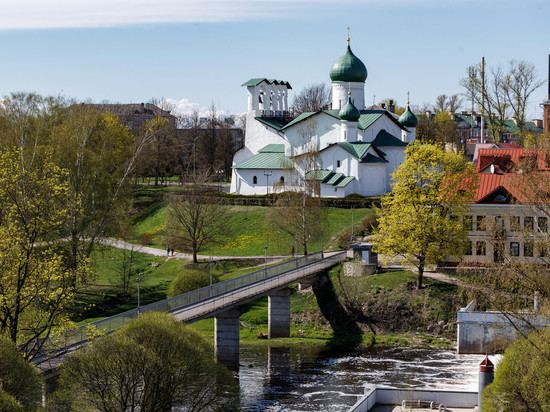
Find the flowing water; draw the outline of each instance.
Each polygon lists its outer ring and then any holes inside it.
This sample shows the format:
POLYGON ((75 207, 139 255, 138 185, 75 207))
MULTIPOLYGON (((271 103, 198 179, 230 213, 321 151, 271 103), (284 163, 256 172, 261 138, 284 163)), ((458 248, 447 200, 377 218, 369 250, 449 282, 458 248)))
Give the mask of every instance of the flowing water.
POLYGON ((241 347, 239 377, 243 398, 243 411, 346 411, 364 394, 365 390, 377 386, 400 388, 433 388, 477 391, 478 364, 484 359, 482 355, 457 355, 455 351, 429 348, 387 347, 361 348, 348 351, 322 348, 295 347, 286 348, 248 347, 241 347))

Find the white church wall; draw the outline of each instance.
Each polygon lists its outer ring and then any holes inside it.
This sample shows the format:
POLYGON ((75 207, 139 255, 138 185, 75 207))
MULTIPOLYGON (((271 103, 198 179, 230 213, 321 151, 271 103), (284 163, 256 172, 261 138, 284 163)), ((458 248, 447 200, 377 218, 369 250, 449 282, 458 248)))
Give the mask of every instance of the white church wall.
POLYGON ((360 110, 363 110, 365 106, 364 95, 364 91, 365 83, 361 82, 332 82, 332 110, 339 110, 347 104, 348 98, 348 92, 351 91, 351 99, 354 106, 360 110))
POLYGON ((367 142, 372 142, 376 137, 381 130, 385 129, 389 133, 396 137, 397 139, 401 139, 401 128, 385 115, 384 115, 379 118, 368 128, 365 130, 359 132, 362 137, 362 141, 367 142))
POLYGON ((269 170, 272 174, 267 177, 264 174, 264 170, 256 169, 241 169, 239 170, 233 169, 231 191, 246 195, 265 195, 268 193, 273 193, 276 189, 280 191, 284 184, 291 184, 292 174, 290 171, 282 170, 269 170), (235 183, 235 190, 233 190, 233 180, 235 183), (254 177, 256 177, 256 183, 254 183, 254 177))
POLYGON ((260 149, 270 144, 285 144, 285 149, 289 144, 285 138, 284 135, 280 134, 274 129, 259 121, 254 118, 254 112, 248 112, 246 119, 246 130, 245 145, 252 154, 257 154, 260 149))
POLYGON ((320 151, 326 147, 328 142, 333 143, 338 141, 339 131, 339 120, 325 113, 320 113, 289 128, 284 130, 285 136, 288 143, 288 148, 285 153, 288 157, 303 153, 304 149, 317 145, 320 151), (309 139, 313 136, 313 140, 309 139))
POLYGON ((391 174, 395 172, 398 167, 403 163, 405 156, 404 151, 406 147, 382 147, 381 149, 386 155, 386 159, 388 162, 386 165, 386 191, 391 191, 391 174))
POLYGON ((366 196, 379 196, 386 193, 386 163, 361 163, 359 168, 357 193, 366 196))

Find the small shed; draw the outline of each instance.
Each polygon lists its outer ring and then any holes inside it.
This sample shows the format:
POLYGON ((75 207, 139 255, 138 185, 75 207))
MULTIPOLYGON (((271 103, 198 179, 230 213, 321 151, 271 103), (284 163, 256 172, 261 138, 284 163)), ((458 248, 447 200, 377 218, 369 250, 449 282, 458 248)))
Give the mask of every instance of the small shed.
POLYGON ((373 252, 372 249, 373 245, 370 243, 366 243, 362 242, 360 243, 352 244, 351 247, 353 251, 353 257, 355 261, 362 262, 366 264, 372 264, 377 265, 378 263, 377 253, 373 252))

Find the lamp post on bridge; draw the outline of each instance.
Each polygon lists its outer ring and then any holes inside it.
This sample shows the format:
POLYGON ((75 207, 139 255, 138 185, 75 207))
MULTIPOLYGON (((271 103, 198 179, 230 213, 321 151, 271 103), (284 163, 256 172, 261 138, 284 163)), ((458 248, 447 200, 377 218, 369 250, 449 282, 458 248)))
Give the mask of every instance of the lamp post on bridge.
POLYGON ((264 247, 265 255, 264 272, 264 277, 267 278, 267 254, 268 244, 267 240, 264 247))
POLYGON ((137 302, 138 316, 140 313, 140 287, 142 272, 139 272, 137 278, 136 277, 137 287, 137 302))

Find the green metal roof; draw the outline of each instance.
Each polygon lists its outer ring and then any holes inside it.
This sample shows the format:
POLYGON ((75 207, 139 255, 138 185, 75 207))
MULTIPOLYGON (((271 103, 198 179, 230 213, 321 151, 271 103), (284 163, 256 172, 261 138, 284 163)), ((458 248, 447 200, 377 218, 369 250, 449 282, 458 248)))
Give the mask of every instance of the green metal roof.
POLYGON ((341 120, 357 122, 359 119, 361 115, 360 111, 355 107, 351 101, 351 97, 348 96, 348 100, 346 105, 339 111, 338 116, 339 116, 341 120))
POLYGON ((418 123, 418 119, 417 118, 411 110, 409 105, 407 105, 407 108, 405 112, 398 118, 399 123, 406 127, 416 127, 418 123))
POLYGON ((297 117, 283 127, 285 129, 290 127, 317 114, 320 112, 305 112, 303 113, 302 113, 297 117))
POLYGON ((332 172, 328 170, 324 169, 320 169, 322 170, 312 170, 307 172, 305 178, 307 180, 323 180, 329 176, 332 172))
POLYGON ((377 120, 384 115, 385 111, 362 111, 359 120, 358 128, 362 130, 366 130, 369 127, 377 120))
POLYGON ((278 131, 282 130, 287 124, 288 123, 283 120, 277 119, 278 118, 273 118, 255 117, 255 119, 278 131))
POLYGON ((258 153, 232 167, 238 169, 288 169, 292 167, 292 163, 290 159, 282 153, 267 152, 269 153, 258 153))
POLYGON ((360 159, 362 158, 371 146, 371 143, 359 142, 338 142, 337 145, 338 145, 353 155, 360 159))
POLYGON ((372 143, 376 146, 382 147, 387 146, 399 147, 403 147, 407 146, 407 144, 389 133, 383 128, 377 135, 372 143))
POLYGON ((257 151, 260 153, 285 153, 285 145, 283 144, 270 144, 257 151))
POLYGON ((338 183, 333 185, 335 187, 344 187, 346 186, 355 179, 353 176, 349 176, 341 179, 338 183))
POLYGON ((338 183, 339 181, 345 177, 343 174, 344 173, 333 173, 321 182, 324 184, 333 185, 338 183))
POLYGON ((249 86, 256 86, 262 82, 263 81, 264 81, 268 84, 282 85, 286 85, 289 89, 293 89, 292 88, 289 82, 281 80, 262 78, 254 78, 249 80, 241 85, 242 87, 244 86, 248 87, 249 86))
POLYGON ((363 82, 367 79, 368 73, 364 63, 357 57, 353 53, 348 43, 346 51, 331 67, 329 74, 332 81, 353 82, 363 82))
POLYGON ((369 153, 362 159, 361 158, 361 163, 387 163, 387 160, 380 158, 369 153))

